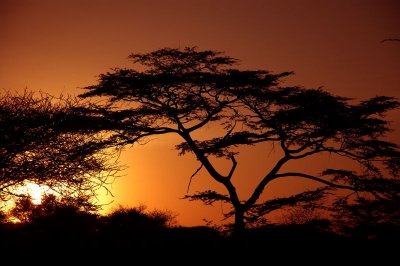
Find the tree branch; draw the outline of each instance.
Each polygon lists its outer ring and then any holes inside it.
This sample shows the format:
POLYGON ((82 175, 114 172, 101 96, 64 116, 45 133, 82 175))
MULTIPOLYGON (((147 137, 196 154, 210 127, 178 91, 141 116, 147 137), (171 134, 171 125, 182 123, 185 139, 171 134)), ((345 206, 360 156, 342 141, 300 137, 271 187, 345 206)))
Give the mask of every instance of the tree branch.
POLYGON ((212 117, 219 112, 220 112, 219 107, 218 109, 213 112, 212 112, 202 121, 195 125, 191 127, 186 129, 189 133, 190 132, 194 131, 202 127, 207 124, 207 123, 211 121, 212 117))
POLYGON ((323 179, 321 178, 306 174, 302 173, 292 172, 286 172, 288 173, 274 174, 276 175, 272 178, 275 179, 283 177, 290 177, 288 176, 297 177, 301 177, 319 182, 336 188, 352 190, 355 191, 356 189, 355 187, 344 185, 337 184, 323 179))
MULTIPOLYGON (((119 143, 119 145, 134 144, 138 142, 139 140, 144 138, 147 137, 155 135, 161 135, 171 133, 178 133, 178 131, 174 129, 170 128, 161 128, 161 130, 156 130, 150 131, 149 129, 146 133, 142 133, 137 136, 132 138, 133 137, 126 136, 125 134, 115 130, 113 130, 118 136, 124 139, 126 140, 121 143, 119 143)), ((145 132, 147 130, 141 130, 145 132)))
POLYGON ((202 169, 203 165, 202 163, 201 166, 191 175, 188 185, 186 194, 187 193, 189 192, 189 190, 191 183, 193 177, 202 169))
POLYGON ((293 159, 299 159, 304 158, 311 155, 321 152, 321 150, 317 148, 316 149, 306 152, 302 154, 296 155, 290 155, 290 158, 293 159))
POLYGON ((230 158, 232 162, 232 166, 229 173, 226 177, 229 181, 230 180, 237 166, 237 162, 234 156, 232 155, 230 158))
POLYGON ((202 163, 212 177, 218 182, 223 184, 225 181, 225 177, 218 172, 211 163, 209 159, 205 155, 199 148, 194 141, 187 130, 183 126, 179 125, 183 128, 180 129, 182 130, 179 134, 187 143, 195 155, 198 160, 202 163))
POLYGON ((272 169, 261 181, 255 189, 253 193, 250 197, 245 203, 245 209, 247 209, 251 207, 258 199, 262 193, 266 185, 275 178, 276 174, 285 163, 291 159, 290 157, 284 156, 278 161, 272 169))

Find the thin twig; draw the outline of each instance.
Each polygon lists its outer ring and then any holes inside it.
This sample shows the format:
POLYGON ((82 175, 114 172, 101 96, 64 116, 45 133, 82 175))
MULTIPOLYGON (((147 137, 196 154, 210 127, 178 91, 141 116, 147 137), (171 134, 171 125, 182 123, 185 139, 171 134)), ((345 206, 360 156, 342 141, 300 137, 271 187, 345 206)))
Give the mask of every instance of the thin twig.
POLYGON ((191 175, 187 189, 187 192, 185 193, 188 193, 191 183, 193 177, 200 171, 203 166, 203 164, 201 164, 201 166, 191 175))

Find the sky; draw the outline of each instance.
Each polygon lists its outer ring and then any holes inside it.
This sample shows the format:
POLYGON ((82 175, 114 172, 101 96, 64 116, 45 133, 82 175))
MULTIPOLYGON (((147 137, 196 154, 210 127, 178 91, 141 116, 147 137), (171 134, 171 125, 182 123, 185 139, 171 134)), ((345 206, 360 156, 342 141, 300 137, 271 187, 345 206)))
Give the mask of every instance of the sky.
MULTIPOLYGON (((166 47, 177 48, 196 46, 201 50, 208 49, 220 51, 239 60, 241 69, 265 69, 273 72, 292 71, 296 74, 286 79, 287 83, 312 88, 322 87, 332 93, 361 100, 378 95, 400 97, 400 42, 382 40, 400 38, 400 0, 337 0, 333 1, 313 0, 220 0, 187 1, 125 0, 0 0, 0 90, 21 92, 25 89, 46 92, 56 95, 76 95, 83 92, 82 88, 96 83, 98 75, 117 67, 131 67, 128 55, 132 53, 143 53, 166 47)), ((185 195, 190 177, 199 166, 193 156, 178 157, 174 149, 177 139, 171 136, 156 138, 148 144, 130 147, 121 156, 122 163, 127 166, 110 188, 114 197, 101 198, 105 202, 113 201, 104 209, 109 210, 120 205, 127 207, 145 204, 150 209, 169 210, 176 214, 181 225, 204 225, 206 220, 218 223, 229 206, 219 205, 209 207, 179 199, 185 195)), ((274 155, 265 152, 266 147, 259 147, 254 150, 243 150, 240 156, 237 181, 241 196, 246 196, 273 161, 274 155)), ((266 191, 267 197, 287 195, 312 184, 292 180, 273 185, 266 191)), ((202 171, 193 178, 189 192, 220 188, 202 171)), ((395 132, 388 137, 399 143, 400 113, 396 111, 388 114, 395 132)), ((338 164, 336 160, 320 157, 312 162, 319 166, 338 164)), ((222 170, 227 162, 218 162, 222 170)))

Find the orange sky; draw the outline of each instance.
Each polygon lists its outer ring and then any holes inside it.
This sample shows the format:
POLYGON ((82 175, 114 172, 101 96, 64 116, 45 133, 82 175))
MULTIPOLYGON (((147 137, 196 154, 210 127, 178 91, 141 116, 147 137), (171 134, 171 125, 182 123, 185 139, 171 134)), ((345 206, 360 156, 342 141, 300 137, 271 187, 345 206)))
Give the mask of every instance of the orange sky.
MULTIPOLYGON (((312 87, 323 86, 326 90, 345 96, 362 99, 377 95, 386 95, 400 97, 400 42, 380 42, 387 38, 400 38, 400 0, 343 0, 327 1, 319 0, 211 1, 96 0, 0 0, 0 89, 21 91, 25 88, 59 94, 77 94, 81 92, 79 88, 96 83, 96 75, 117 67, 129 67, 128 55, 133 52, 146 52, 165 47, 197 46, 201 49, 225 51, 227 55, 240 59, 241 68, 266 69, 274 72, 294 71, 295 75, 288 79, 288 83, 312 87)), ((178 157, 173 149, 176 142, 175 137, 162 137, 145 146, 135 146, 123 154, 122 161, 129 167, 113 185, 114 202, 110 207, 120 204, 127 206, 135 206, 142 202, 152 208, 167 209, 177 213, 179 222, 184 225, 204 224, 203 218, 217 222, 228 206, 203 207, 202 203, 193 203, 178 199, 185 194, 190 175, 198 168, 193 156, 178 157)), ((246 195, 271 164, 272 156, 260 148, 255 150, 245 150, 239 158, 238 172, 235 177, 240 184, 241 195, 246 195), (240 178, 248 180, 245 184, 240 178)), ((268 195, 286 195, 304 184, 282 182, 267 190, 268 195)), ((219 188, 214 186, 204 171, 193 179, 190 191, 219 188)), ((399 111, 388 116, 398 133, 400 129, 399 111)), ((338 163, 331 158, 319 158, 317 164, 338 163)), ((398 143, 399 139, 394 133, 393 137, 398 143)))

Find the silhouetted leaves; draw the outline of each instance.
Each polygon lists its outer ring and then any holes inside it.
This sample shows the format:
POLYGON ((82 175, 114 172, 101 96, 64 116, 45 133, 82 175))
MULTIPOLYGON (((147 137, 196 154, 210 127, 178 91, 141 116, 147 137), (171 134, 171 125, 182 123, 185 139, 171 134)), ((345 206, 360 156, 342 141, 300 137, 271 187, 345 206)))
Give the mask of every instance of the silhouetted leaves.
POLYGON ((314 205, 318 206, 327 195, 331 189, 330 187, 324 187, 311 191, 307 191, 290 196, 289 197, 277 198, 270 200, 268 200, 258 204, 254 204, 247 212, 245 217, 246 221, 250 224, 255 223, 261 218, 266 215, 274 211, 285 208, 289 207, 298 206, 304 206, 308 205, 309 208, 314 205))
POLYGON ((100 121, 96 116, 82 111, 88 106, 74 98, 65 98, 57 99, 51 96, 43 94, 38 96, 31 92, 25 91, 23 95, 7 93, 0 97, 0 164, 0 199, 5 201, 15 196, 17 187, 25 185, 27 181, 41 185, 46 185, 61 195, 68 196, 72 195, 84 197, 89 194, 94 196, 97 189, 104 186, 115 174, 119 167, 110 160, 115 152, 109 148, 111 143, 101 134, 102 127, 92 125, 100 121))
MULTIPOLYGON (((95 109, 101 109, 104 117, 114 123, 113 138, 117 145, 131 144, 143 141, 152 136, 173 133, 179 135, 183 142, 175 146, 181 155, 192 152, 214 180, 223 185, 228 193, 228 197, 213 191, 200 192, 184 198, 192 200, 201 200, 208 204, 221 200, 232 204, 237 231, 244 229, 245 214, 255 210, 254 219, 287 203, 280 200, 262 203, 258 202, 266 186, 273 180, 288 177, 306 178, 335 189, 343 189, 373 193, 375 187, 370 181, 371 177, 390 178, 384 174, 396 175, 399 168, 400 151, 397 144, 389 142, 385 138, 390 129, 384 115, 389 111, 400 107, 397 99, 386 96, 379 96, 357 102, 353 99, 334 95, 326 90, 295 86, 287 87, 281 86, 282 79, 293 73, 287 72, 274 74, 265 70, 241 70, 233 68, 237 60, 216 51, 202 51, 195 47, 189 47, 182 49, 163 48, 149 53, 130 55, 133 62, 141 66, 136 69, 115 69, 111 72, 101 74, 96 85, 86 87, 81 97, 90 98, 100 97, 107 100, 104 105, 95 109), (276 145, 283 155, 264 176, 256 186, 252 194, 245 200, 240 199, 232 180, 237 164, 235 157, 240 151, 240 147, 268 142, 276 145), (345 157, 362 166, 361 171, 356 173, 344 168, 342 174, 337 171, 326 171, 320 176, 309 174, 309 169, 305 168, 290 172, 283 172, 283 167, 292 160, 298 160, 322 153, 329 153, 338 157, 345 157), (229 159, 232 163, 228 174, 224 175, 218 171, 209 159, 213 157, 229 159), (206 136, 197 133, 207 126, 217 129, 206 136)), ((303 200, 294 196, 291 200, 298 201, 303 200)))
POLYGON ((361 195, 355 199, 343 198, 335 202, 333 214, 336 220, 335 221, 341 232, 348 236, 365 239, 375 239, 381 241, 395 241, 400 235, 400 211, 399 207, 400 201, 400 194, 398 186, 397 188, 391 188, 392 191, 397 189, 397 192, 387 197, 373 197, 366 195, 361 195))
POLYGON ((218 201, 226 202, 230 202, 230 198, 226 195, 224 195, 220 194, 215 191, 208 190, 203 192, 198 192, 192 195, 186 195, 182 198, 184 199, 188 199, 190 201, 194 201, 198 200, 203 202, 207 205, 214 205, 212 204, 218 201))

